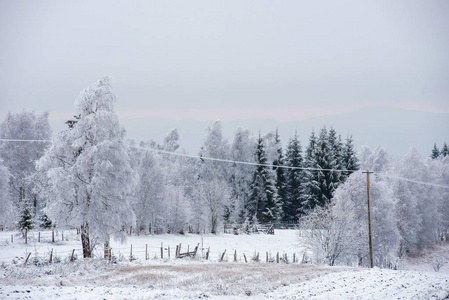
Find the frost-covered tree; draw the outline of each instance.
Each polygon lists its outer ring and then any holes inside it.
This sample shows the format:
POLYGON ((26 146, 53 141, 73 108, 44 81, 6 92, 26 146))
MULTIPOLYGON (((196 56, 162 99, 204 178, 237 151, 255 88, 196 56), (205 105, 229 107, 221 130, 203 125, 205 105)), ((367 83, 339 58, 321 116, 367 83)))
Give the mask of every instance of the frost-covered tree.
MULTIPOLYGON (((429 194, 425 196, 428 198, 434 198, 434 202, 438 204, 437 205, 436 209, 438 212, 440 217, 439 222, 437 229, 437 235, 440 241, 449 241, 449 218, 445 217, 449 215, 449 188, 439 187, 433 186, 429 194)), ((440 156, 439 158, 430 160, 427 161, 427 167, 429 174, 430 181, 442 186, 447 186, 449 179, 449 156, 440 156)))
MULTIPOLYGON (((333 200, 336 208, 334 212, 336 218, 345 218, 349 223, 351 239, 353 243, 347 257, 345 259, 351 262, 358 261, 358 264, 368 266, 369 258, 369 249, 367 199, 367 181, 366 174, 357 172, 350 175, 349 177, 335 192, 333 200)), ((371 211, 375 265, 381 266, 386 262, 393 262, 398 248, 399 238, 394 212, 394 208, 397 200, 394 196, 393 191, 387 182, 376 176, 371 176, 370 185, 371 211)))
MULTIPOLYGON (((220 121, 217 121, 207 128, 207 135, 200 150, 199 155, 201 157, 206 157, 220 159, 229 159, 229 151, 230 147, 228 141, 223 137, 222 132, 222 126, 220 121)), ((199 174, 202 180, 209 181, 216 179, 222 180, 226 181, 229 176, 229 164, 224 162, 208 160, 201 160, 199 168, 199 174)))
MULTIPOLYGON (((208 222, 212 219, 208 217, 210 213, 209 205, 210 197, 204 193, 213 190, 215 190, 214 187, 217 181, 221 182, 221 185, 227 186, 230 173, 231 165, 226 162, 216 161, 208 159, 201 159, 198 163, 197 168, 198 179, 195 188, 197 195, 193 195, 192 200, 194 223, 194 227, 198 228, 197 232, 206 229, 211 231, 216 229, 210 226, 216 224, 213 222, 208 222)), ((229 151, 230 147, 228 141, 223 137, 222 133, 221 122, 217 121, 207 128, 207 135, 199 153, 200 158, 204 157, 216 159, 229 159, 229 151)), ((228 199, 223 199, 223 205, 229 206, 229 202, 228 199)), ((227 207, 225 211, 230 210, 227 207)), ((223 210, 220 211, 224 214, 223 210)))
POLYGON ((301 192, 303 184, 303 170, 295 168, 303 168, 303 162, 302 153, 300 142, 296 131, 294 137, 290 139, 287 148, 285 161, 287 166, 292 168, 286 171, 287 175, 286 192, 286 199, 283 203, 283 221, 297 221, 299 217, 305 213, 304 209, 301 202, 302 196, 301 192))
POLYGON ((438 208, 433 197, 428 197, 431 188, 427 185, 417 184, 413 181, 429 182, 428 171, 416 149, 412 149, 403 158, 395 162, 390 171, 390 176, 393 176, 392 183, 393 191, 398 200, 396 208, 396 217, 400 235, 399 256, 410 255, 416 254, 424 247, 434 244, 437 239, 437 230, 440 219, 438 208), (400 180, 403 178, 407 180, 400 180))
POLYGON ((325 207, 317 206, 300 219, 300 238, 306 247, 312 254, 314 263, 326 263, 332 266, 342 257, 347 256, 355 242, 353 235, 351 235, 352 227, 350 212, 346 214, 341 214, 335 211, 334 203, 328 203, 325 207))
POLYGON ((223 182, 217 179, 203 182, 201 187, 202 191, 201 194, 203 198, 203 202, 207 208, 205 212, 208 220, 208 225, 210 232, 214 234, 217 233, 219 224, 223 221, 224 209, 227 206, 229 199, 228 185, 223 185, 223 182))
POLYGON ((0 138, 5 139, 11 139, 16 141, 0 143, 0 156, 3 160, 5 165, 9 170, 11 174, 9 182, 12 200, 16 209, 23 213, 23 201, 28 202, 26 206, 29 207, 31 215, 33 216, 39 213, 40 206, 38 197, 33 191, 34 186, 33 181, 28 179, 35 173, 35 161, 41 157, 48 146, 48 142, 43 142, 40 140, 48 140, 51 135, 51 130, 48 121, 48 111, 38 115, 33 112, 24 111, 16 114, 8 113, 4 121, 0 126, 0 138), (25 140, 23 143, 15 140, 25 140))
POLYGON ((12 227, 14 223, 15 219, 15 210, 13 209, 13 205, 10 193, 10 187, 9 183, 11 175, 8 169, 4 166, 1 157, 0 159, 0 228, 8 227, 12 227))
POLYGON ((165 222, 166 218, 167 208, 165 200, 165 187, 164 176, 161 169, 157 155, 142 147, 137 149, 130 149, 130 156, 132 159, 131 167, 137 172, 138 178, 136 185, 132 193, 131 203, 136 219, 136 229, 138 233, 146 230, 158 232, 165 232, 166 226, 165 222))
MULTIPOLYGON (((245 221, 245 208, 249 200, 250 192, 250 186, 255 167, 250 165, 235 163, 231 165, 231 172, 229 180, 230 192, 230 205, 228 211, 225 212, 226 221, 242 223, 245 221)), ((238 128, 235 133, 233 142, 231 148, 231 159, 234 161, 239 161, 251 163, 254 163, 254 151, 255 139, 250 131, 238 128)))
POLYGON ((111 89, 110 79, 106 77, 93 84, 81 92, 75 103, 76 112, 80 117, 71 129, 65 131, 53 138, 52 145, 38 162, 38 168, 41 173, 42 190, 47 199, 46 213, 60 226, 68 226, 81 227, 81 239, 84 257, 91 257, 93 249, 97 243, 107 242, 110 236, 123 241, 126 237, 122 227, 134 224, 134 215, 128 200, 130 191, 135 184, 136 176, 130 165, 127 148, 124 142, 125 131, 114 111, 115 96, 111 89))

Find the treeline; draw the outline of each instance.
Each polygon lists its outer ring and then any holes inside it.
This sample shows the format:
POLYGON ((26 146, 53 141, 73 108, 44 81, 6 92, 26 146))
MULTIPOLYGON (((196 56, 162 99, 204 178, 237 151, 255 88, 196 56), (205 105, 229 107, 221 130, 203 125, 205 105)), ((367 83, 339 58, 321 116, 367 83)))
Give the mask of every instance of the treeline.
POLYGON ((162 233, 167 232, 216 232, 223 222, 252 224, 285 221, 296 222, 308 209, 328 203, 335 189, 350 175, 348 170, 357 170, 357 160, 351 138, 343 142, 335 130, 323 128, 316 134, 312 132, 304 154, 296 133, 283 150, 279 135, 276 131, 254 137, 249 130, 237 129, 232 144, 222 137, 221 122, 216 122, 209 127, 197 159, 182 155, 177 129, 170 132, 161 145, 152 141, 138 143, 125 141, 125 133, 113 108, 115 100, 107 77, 82 91, 75 103, 77 117, 67 122, 68 128, 52 138, 47 113, 40 115, 29 112, 9 114, 1 126, 1 137, 5 139, 24 140, 29 142, 1 142, 2 216, 0 221, 3 226, 16 226, 23 229, 38 226, 68 226, 81 228, 87 256, 93 240, 108 240, 110 235, 123 238, 124 229, 132 227, 138 232, 162 233), (50 143, 41 141, 51 139, 50 143))
POLYGON ((343 140, 334 129, 324 127, 310 134, 308 143, 303 149, 296 132, 284 147, 276 130, 255 136, 249 130, 238 128, 231 143, 223 137, 220 122, 216 122, 206 129, 206 134, 198 154, 193 156, 182 150, 177 129, 172 130, 161 143, 125 141, 125 132, 114 110, 115 97, 108 78, 104 78, 81 92, 75 103, 77 117, 67 121, 67 129, 51 137, 47 113, 40 115, 28 112, 9 114, 0 127, 1 139, 25 140, 29 142, 0 142, 0 226, 24 228, 59 226, 80 228, 84 257, 90 257, 95 244, 107 242, 111 237, 123 240, 131 227, 135 233, 216 233, 224 222, 238 225, 248 230, 259 223, 294 222, 302 221, 304 227, 321 226, 323 220, 332 228, 351 217, 352 227, 344 227, 343 233, 318 228, 319 233, 329 232, 330 236, 322 240, 331 246, 330 240, 338 240, 337 246, 346 248, 335 255, 320 251, 334 262, 344 257, 349 260, 349 249, 356 249, 362 260, 366 252, 360 244, 348 242, 363 239, 363 233, 353 235, 364 226, 363 208, 366 197, 366 185, 358 168, 369 169, 376 173, 372 189, 378 193, 374 197, 376 236, 386 237, 388 243, 378 243, 389 253, 409 254, 447 235, 448 226, 442 215, 449 206, 446 192, 404 182, 403 178, 444 183, 449 165, 443 148, 433 160, 433 165, 424 161, 414 152, 413 158, 401 163, 388 157, 386 151, 376 150, 375 155, 364 149, 357 158, 351 136, 343 140), (424 198, 431 193, 433 203, 424 198), (420 236, 415 242, 411 242, 411 236, 420 236), (409 225, 419 218, 416 227, 409 225), (392 180, 388 175, 402 178, 392 180), (347 236, 344 244, 339 238, 347 236))
MULTIPOLYGON (((400 266, 400 258, 417 254, 426 247, 432 246, 449 238, 449 170, 449 156, 440 155, 436 158, 424 160, 413 147, 404 157, 394 158, 381 146, 373 152, 363 147, 360 153, 360 168, 375 171, 370 177, 371 207, 375 266, 395 268, 400 266)), ((335 192, 331 203, 325 207, 320 207, 301 219, 301 223, 303 238, 314 254, 314 261, 329 264, 369 265, 367 206, 367 175, 360 171, 352 174, 335 192)), ((431 257, 436 263, 439 257, 431 257)))

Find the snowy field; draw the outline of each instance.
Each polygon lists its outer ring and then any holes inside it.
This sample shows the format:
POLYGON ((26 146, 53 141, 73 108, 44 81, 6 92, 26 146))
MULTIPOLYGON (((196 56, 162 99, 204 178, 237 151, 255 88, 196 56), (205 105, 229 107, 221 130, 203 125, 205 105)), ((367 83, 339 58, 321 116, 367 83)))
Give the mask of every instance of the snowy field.
POLYGON ((0 232, 0 299, 196 299, 200 298, 227 299, 251 298, 256 299, 449 299, 449 245, 436 246, 418 257, 400 262, 400 270, 370 269, 351 267, 333 267, 300 263, 305 254, 296 230, 277 230, 275 235, 179 235, 133 236, 123 245, 112 242, 112 253, 116 264, 99 259, 103 254, 102 247, 98 247, 95 259, 82 260, 79 237, 75 231, 55 232, 55 242, 52 244, 52 231, 42 232, 38 243, 38 232, 30 232, 27 245, 21 236, 13 232, 0 232), (180 244, 183 252, 199 247, 197 258, 174 259, 175 249, 180 244), (436 256, 443 265, 438 272, 433 271, 436 256), (280 263, 276 263, 276 256, 279 251, 280 263), (209 260, 204 259, 209 248, 209 260), (75 261, 70 261, 74 249, 75 261), (282 262, 285 254, 289 263, 282 262), (267 251, 269 260, 274 262, 266 263, 267 251), (133 261, 130 263, 131 245, 133 261), (161 260, 161 243, 164 257, 161 260), (258 252, 260 262, 255 262, 258 252), (293 263, 293 253, 298 262, 293 263), (31 253, 26 264, 25 259, 31 253))

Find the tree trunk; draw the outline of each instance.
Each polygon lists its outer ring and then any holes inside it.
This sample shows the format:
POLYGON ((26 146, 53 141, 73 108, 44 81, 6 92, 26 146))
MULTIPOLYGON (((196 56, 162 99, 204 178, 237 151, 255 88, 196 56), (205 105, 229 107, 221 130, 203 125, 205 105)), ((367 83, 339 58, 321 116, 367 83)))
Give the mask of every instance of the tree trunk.
POLYGON ((81 226, 81 237, 83 252, 83 257, 86 258, 91 258, 92 254, 91 251, 90 243, 89 230, 89 226, 87 222, 86 222, 82 225, 81 226))

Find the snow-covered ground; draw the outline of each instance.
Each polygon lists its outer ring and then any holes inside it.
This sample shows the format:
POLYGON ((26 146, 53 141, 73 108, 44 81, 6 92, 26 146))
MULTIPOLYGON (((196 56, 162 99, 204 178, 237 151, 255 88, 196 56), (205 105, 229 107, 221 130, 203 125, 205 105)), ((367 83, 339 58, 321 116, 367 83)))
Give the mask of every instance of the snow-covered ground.
MULTIPOLYGON (((402 261, 398 270, 319 266, 310 264, 292 263, 293 255, 301 262, 304 252, 296 230, 277 230, 275 235, 182 235, 132 236, 125 246, 112 242, 112 251, 117 263, 106 262, 101 259, 82 260, 79 238, 74 230, 65 232, 62 241, 62 231, 55 233, 55 243, 51 243, 51 232, 41 233, 41 242, 37 241, 38 232, 30 233, 27 246, 21 237, 12 232, 0 232, 0 299, 174 299, 192 299, 197 298, 230 299, 251 298, 258 299, 449 299, 449 245, 436 246, 425 251, 421 256, 402 261), (199 244, 198 256, 204 256, 210 247, 210 259, 174 259, 175 248, 180 244, 184 253, 188 246, 190 251, 199 244), (285 253, 290 263, 265 263, 267 251, 270 260, 276 260, 277 251, 282 257, 285 253), (438 273, 433 268, 439 260, 442 264, 438 273), (78 259, 70 263, 73 248, 78 259), (134 262, 129 261, 132 244, 134 262), (252 261, 258 252, 260 262, 252 261), (27 254, 31 253, 28 262, 24 265, 27 254), (48 263, 53 248, 52 264, 48 263), (226 249, 222 262, 218 261, 226 249), (164 256, 161 260, 161 242, 164 256), (233 261, 237 250, 237 262, 233 261), (15 241, 11 244, 11 233, 15 241), (167 254, 170 247, 170 260, 167 254), (148 260, 144 259, 147 250, 148 260), (244 259, 244 252, 249 263, 244 259)), ((101 257, 102 249, 98 246, 97 257, 101 257)))

